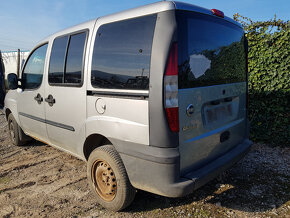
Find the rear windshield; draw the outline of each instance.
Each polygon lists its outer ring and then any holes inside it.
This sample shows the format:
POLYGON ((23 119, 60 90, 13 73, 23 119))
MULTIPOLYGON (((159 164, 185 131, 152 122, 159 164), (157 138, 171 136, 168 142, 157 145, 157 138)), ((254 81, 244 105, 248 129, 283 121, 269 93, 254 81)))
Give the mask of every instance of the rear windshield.
POLYGON ((189 88, 239 82, 246 81, 246 71, 244 41, 244 34, 242 28, 236 25, 217 17, 191 12, 177 11, 178 35, 178 48, 179 82, 179 88, 189 88))

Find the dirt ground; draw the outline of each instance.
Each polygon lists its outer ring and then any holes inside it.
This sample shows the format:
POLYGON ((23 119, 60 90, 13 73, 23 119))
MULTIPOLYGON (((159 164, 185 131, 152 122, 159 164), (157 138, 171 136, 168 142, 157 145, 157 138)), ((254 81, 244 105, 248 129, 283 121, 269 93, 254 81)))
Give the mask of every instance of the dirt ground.
POLYGON ((7 123, 2 112, 0 110, 0 217, 124 217, 233 217, 290 217, 290 148, 273 147, 256 143, 249 154, 232 168, 194 193, 182 198, 175 199, 163 197, 142 191, 138 191, 132 205, 123 212, 116 213, 108 211, 97 204, 93 195, 90 191, 86 179, 86 163, 70 155, 44 144, 34 141, 22 147, 13 146, 8 136, 7 123))

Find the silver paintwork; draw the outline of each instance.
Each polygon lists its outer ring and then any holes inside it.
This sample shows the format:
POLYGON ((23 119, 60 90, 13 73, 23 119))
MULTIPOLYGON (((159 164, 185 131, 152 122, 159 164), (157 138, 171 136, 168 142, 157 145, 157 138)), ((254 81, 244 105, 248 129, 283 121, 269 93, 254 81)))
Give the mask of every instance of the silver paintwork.
POLYGON ((166 117, 164 113, 164 108, 163 104, 164 100, 163 85, 163 77, 166 65, 167 59, 167 55, 170 49, 171 43, 176 40, 176 36, 174 34, 176 31, 177 26, 174 11, 167 11, 158 14, 153 41, 151 59, 150 73, 149 100, 149 105, 150 141, 150 146, 163 147, 167 148, 170 147, 178 147, 178 134, 173 133, 170 131, 166 117))
MULTIPOLYGON (((184 10, 197 12, 210 15, 212 16, 213 15, 211 11, 211 10, 201 7, 187 3, 179 2, 174 1, 174 3, 176 7, 176 9, 180 10, 184 10)), ((242 29, 242 25, 241 24, 226 16, 223 17, 225 18, 222 18, 215 16, 220 19, 227 20, 227 21, 235 24, 241 27, 242 29)))
POLYGON ((237 83, 195 88, 179 90, 179 109, 180 129, 182 130, 179 134, 179 147, 181 158, 181 170, 182 174, 186 173, 201 166, 209 160, 213 159, 229 150, 246 138, 246 96, 246 85, 245 81, 240 83, 237 83), (214 107, 231 104, 232 108, 232 112, 231 116, 224 116, 222 120, 208 124, 207 121, 205 111, 208 107, 214 107), (230 131, 231 133, 230 139, 223 143, 220 143, 220 134, 225 131, 230 131), (190 117, 186 115, 185 111, 189 104, 193 105, 195 109, 195 113, 190 117), (229 102, 224 102, 224 98, 233 97, 233 100, 229 102), (218 100, 221 102, 217 105, 210 105, 214 100, 218 100), (222 93, 225 89, 225 94, 222 93))
MULTIPOLYGON (((179 178, 179 162, 175 163, 175 159, 179 161, 179 149, 181 154, 181 169, 184 173, 188 167, 192 167, 193 162, 201 159, 200 155, 205 156, 209 153, 200 154, 195 152, 196 146, 198 151, 202 151, 211 146, 210 141, 215 140, 215 136, 206 138, 199 146, 189 141, 193 136, 187 132, 195 125, 200 125, 201 119, 192 122, 184 132, 180 131, 179 135, 170 132, 168 126, 163 107, 163 75, 171 42, 176 40, 175 30, 176 26, 174 9, 187 10, 212 15, 211 11, 200 7, 184 3, 169 1, 163 1, 152 4, 101 17, 66 29, 56 33, 39 42, 35 48, 44 43, 48 43, 47 54, 42 84, 39 89, 30 91, 19 89, 8 92, 5 99, 5 108, 11 110, 17 122, 23 129, 25 133, 67 152, 81 159, 85 160, 83 149, 86 140, 90 135, 99 134, 109 139, 121 154, 131 182, 138 188, 159 194, 158 188, 154 189, 142 179, 137 182, 136 175, 142 173, 134 164, 134 155, 141 157, 151 157, 148 159, 140 158, 144 169, 146 164, 152 164, 154 174, 160 174, 160 181, 170 183, 173 188, 179 178), (92 59, 95 35, 100 26, 107 23, 148 15, 158 13, 152 49, 150 72, 150 91, 120 90, 111 89, 110 92, 136 93, 149 95, 149 99, 138 99, 120 98, 100 95, 88 96, 86 91, 106 91, 106 89, 93 88, 90 82, 91 78, 92 59), (81 87, 71 87, 49 86, 48 81, 48 68, 53 40, 57 37, 77 32, 86 30, 88 35, 84 59, 83 78, 83 83, 81 87), (18 113, 23 109, 32 115, 55 122, 61 123, 73 127, 75 131, 70 131, 53 126, 46 123, 38 123, 27 118, 19 119, 18 113), (166 160, 170 149, 174 151, 174 161, 168 165, 159 163, 165 169, 161 174, 159 166, 158 167, 148 160, 151 158, 159 160, 159 156, 166 160), (51 107, 43 101, 40 105, 33 99, 39 92, 44 99, 50 94, 56 99, 56 103, 51 107), (180 143, 180 149, 176 146, 180 143)), ((186 116, 184 105, 193 104, 195 111, 192 117, 198 114, 199 107, 194 103, 179 99, 181 112, 186 116)), ((182 95, 192 98, 192 93, 181 93, 182 95)), ((229 22, 237 23, 229 18, 225 17, 229 22)), ((245 125, 242 119, 240 123, 235 125, 245 125)), ((239 127, 234 131, 238 131, 243 127, 239 127)), ((182 125, 187 121, 181 120, 182 125)), ((143 176, 147 179, 152 180, 147 176, 143 176)))

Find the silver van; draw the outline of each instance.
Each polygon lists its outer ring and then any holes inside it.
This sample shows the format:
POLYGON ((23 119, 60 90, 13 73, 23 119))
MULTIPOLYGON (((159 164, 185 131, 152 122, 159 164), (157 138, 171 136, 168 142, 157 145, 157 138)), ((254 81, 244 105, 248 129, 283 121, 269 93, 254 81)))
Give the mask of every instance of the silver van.
POLYGON ((31 52, 22 70, 21 80, 14 74, 10 74, 8 80, 10 90, 5 98, 5 111, 12 139, 15 145, 22 145, 31 137, 67 152, 87 162, 87 171, 88 181, 99 203, 109 209, 117 211, 123 209, 133 201, 136 188, 164 196, 177 197, 187 195, 203 185, 242 158, 248 151, 252 143, 249 139, 249 123, 247 119, 247 45, 242 27, 232 19, 225 17, 221 11, 215 9, 209 10, 196 6, 179 2, 163 1, 99 18, 73 27, 54 34, 40 42, 31 52))

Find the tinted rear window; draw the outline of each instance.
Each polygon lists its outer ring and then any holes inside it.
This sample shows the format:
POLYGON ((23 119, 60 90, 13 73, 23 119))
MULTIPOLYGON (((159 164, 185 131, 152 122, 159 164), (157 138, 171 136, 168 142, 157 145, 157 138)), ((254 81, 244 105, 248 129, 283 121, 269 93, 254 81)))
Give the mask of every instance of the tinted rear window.
POLYGON ((83 63, 83 57, 84 49, 86 38, 86 33, 79 33, 81 34, 76 34, 71 36, 68 50, 67 55, 65 75, 65 83, 81 83, 82 71, 83 63))
POLYGON ((83 58, 87 32, 79 33, 56 38, 54 41, 52 48, 48 76, 48 80, 50 84, 57 85, 75 85, 79 86, 82 82, 82 78, 83 58))
POLYGON ((49 83, 63 83, 64 73, 64 69, 65 57, 68 39, 68 36, 63 36, 65 37, 62 37, 55 39, 53 44, 51 53, 49 70, 48 77, 49 83))
POLYGON ((103 25, 98 29, 95 40, 92 64, 92 69, 91 82, 94 87, 100 88, 123 89, 148 89, 149 85, 149 73, 152 43, 156 19, 156 14, 112 23, 103 25))
POLYGON ((178 33, 178 53, 179 75, 179 88, 189 88, 239 82, 246 81, 246 71, 244 43, 244 34, 242 29, 236 25, 217 17, 190 12, 181 11, 177 11, 178 33))

